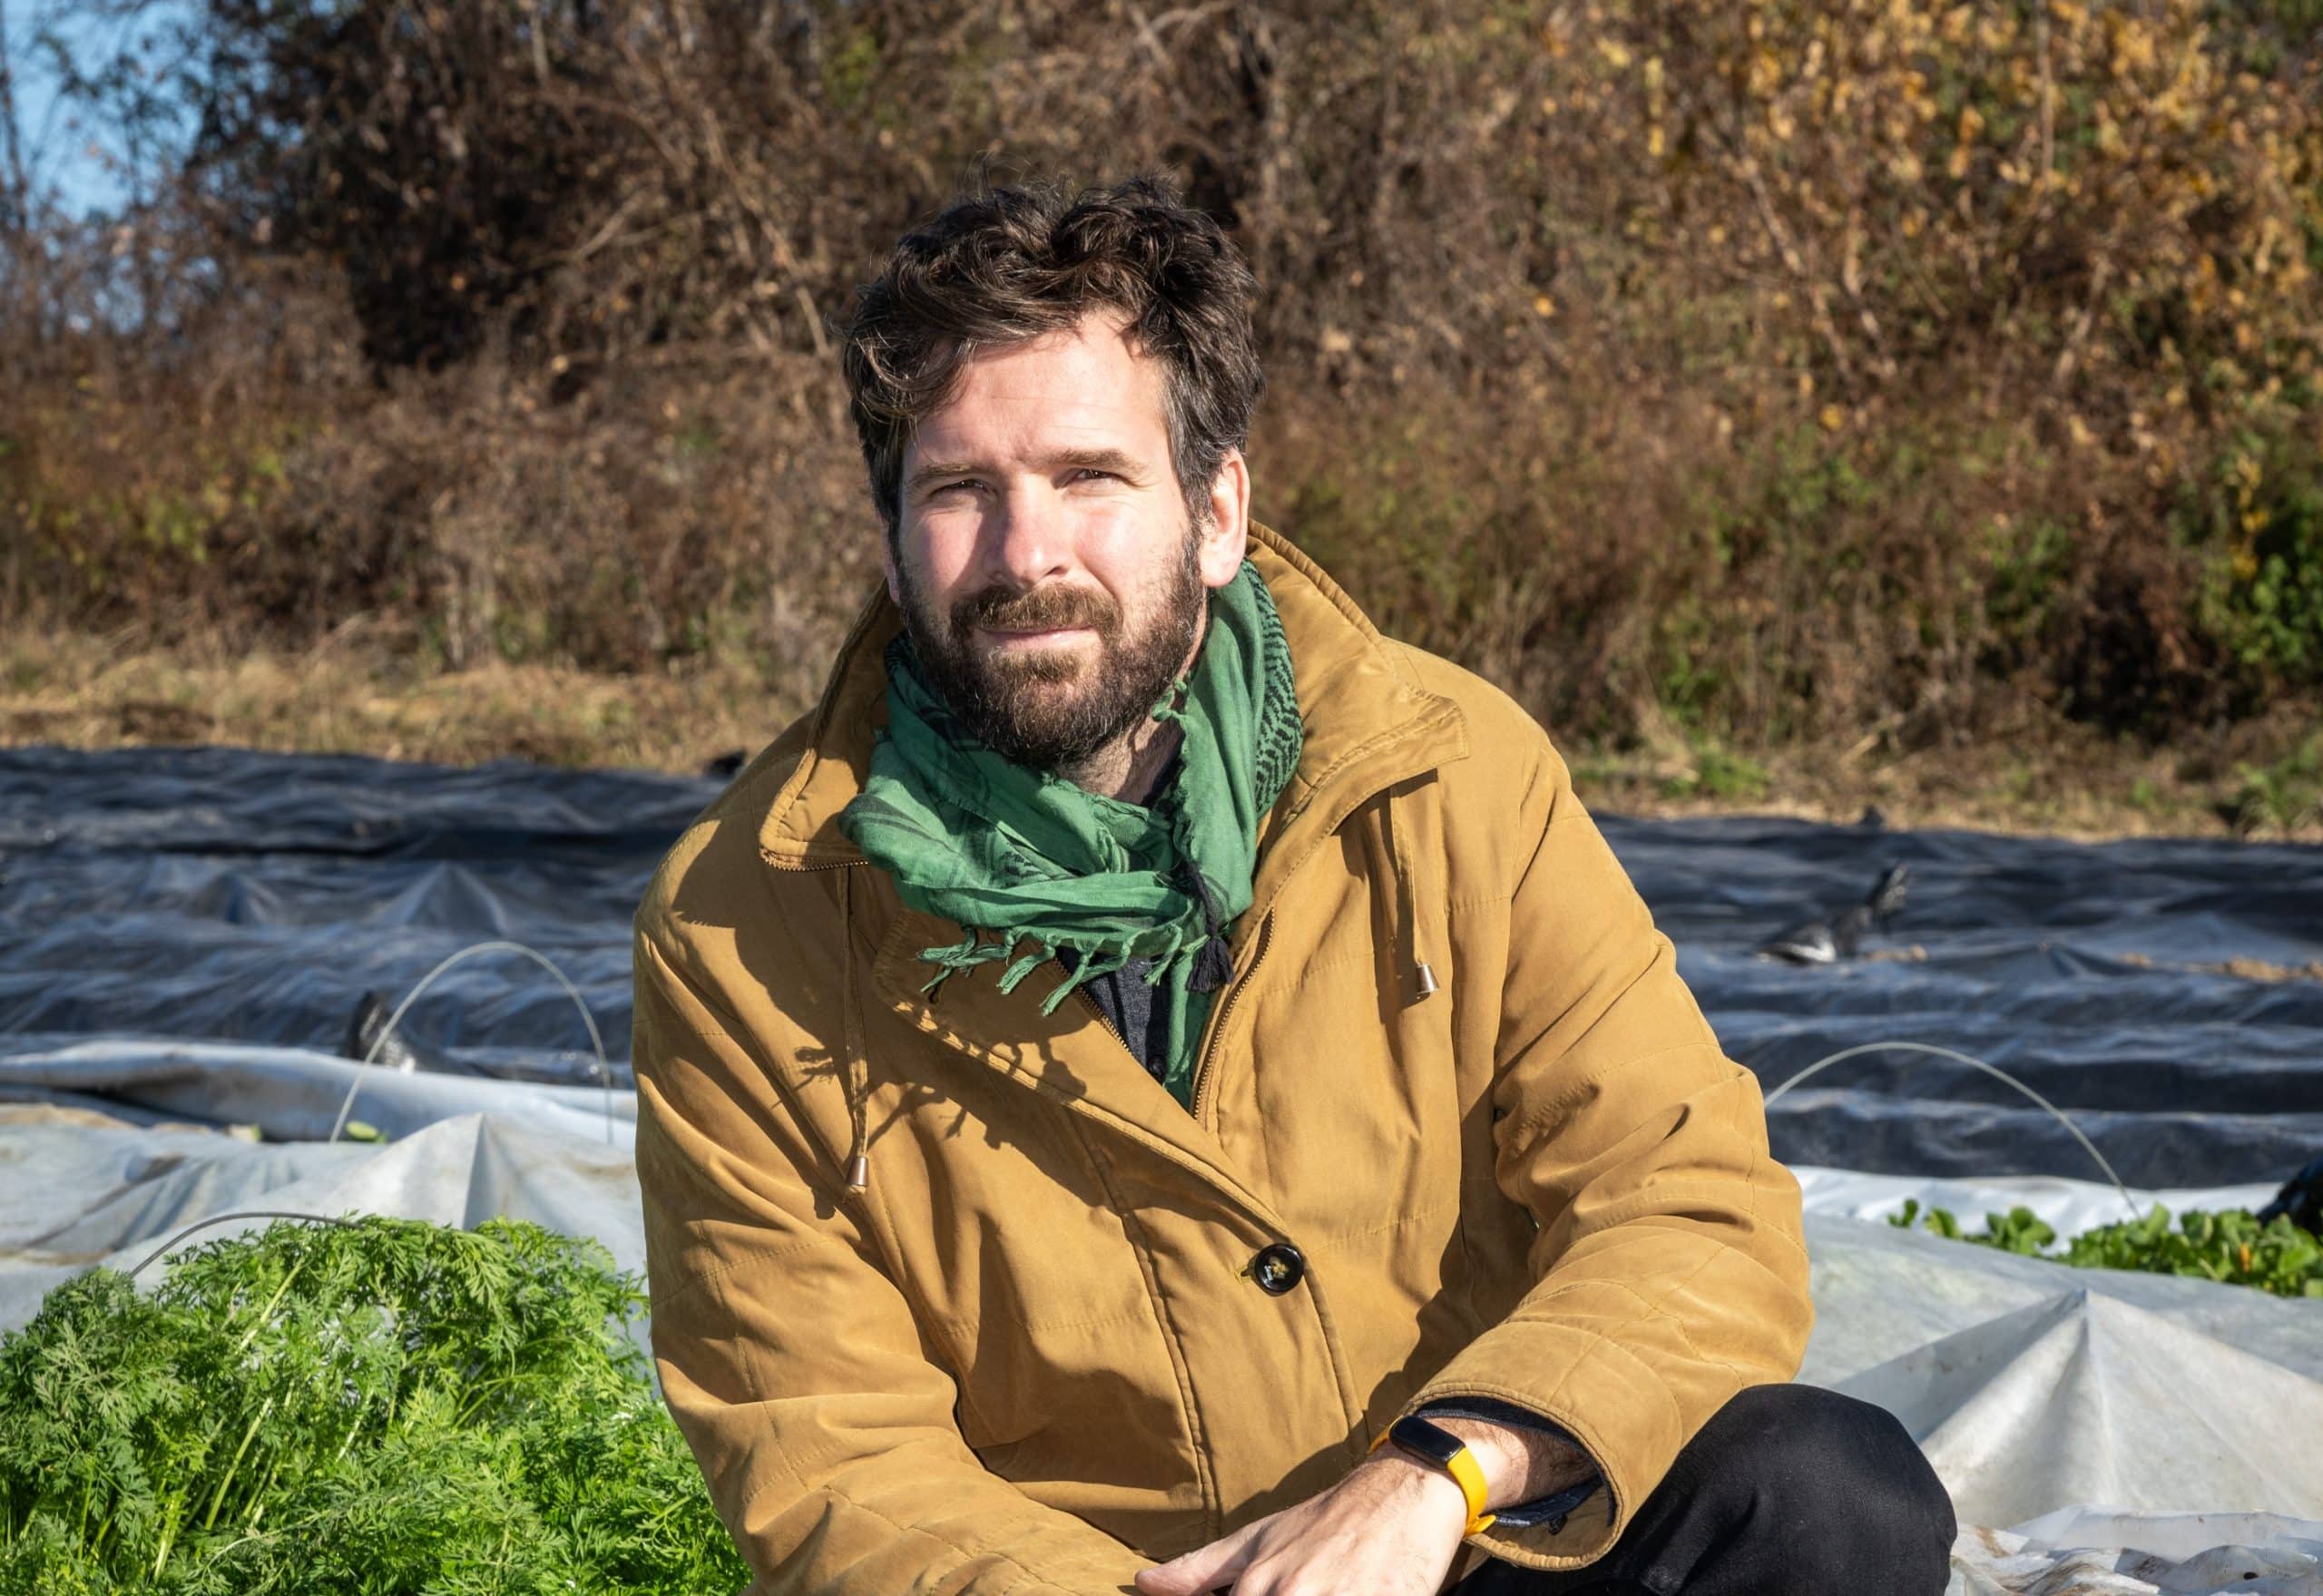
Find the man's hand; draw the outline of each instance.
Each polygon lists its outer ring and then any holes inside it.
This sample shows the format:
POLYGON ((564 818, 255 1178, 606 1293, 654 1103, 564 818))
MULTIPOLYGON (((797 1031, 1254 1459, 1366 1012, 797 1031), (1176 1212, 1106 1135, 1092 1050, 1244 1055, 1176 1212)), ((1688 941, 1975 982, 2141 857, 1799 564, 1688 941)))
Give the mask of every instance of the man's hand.
MULTIPOLYGON (((1448 1474, 1388 1445, 1368 1456, 1331 1489, 1136 1576, 1142 1596, 1196 1596, 1229 1589, 1237 1596, 1434 1596, 1460 1549, 1468 1515, 1465 1494, 1448 1474)), ((1575 1484, 1592 1472, 1588 1457, 1551 1434, 1458 1417, 1436 1421, 1467 1444, 1485 1475, 1488 1508, 1505 1508, 1575 1484)))
POLYGON ((1358 1465, 1336 1485, 1311 1499, 1246 1525, 1204 1547, 1136 1574, 1137 1588, 1146 1596, 1192 1596, 1229 1589, 1237 1596, 1434 1596, 1461 1545, 1468 1513, 1464 1493, 1448 1474, 1386 1448, 1358 1465))

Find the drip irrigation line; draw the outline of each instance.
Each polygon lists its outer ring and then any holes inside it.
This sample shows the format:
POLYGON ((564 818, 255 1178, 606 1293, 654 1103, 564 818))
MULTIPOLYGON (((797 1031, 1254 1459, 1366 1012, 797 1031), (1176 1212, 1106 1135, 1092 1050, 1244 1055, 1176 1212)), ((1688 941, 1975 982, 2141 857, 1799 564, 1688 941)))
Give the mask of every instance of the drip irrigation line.
POLYGON ((2017 1077, 1985 1061, 1951 1048, 1909 1041, 1887 1041, 1857 1044, 1821 1058, 1780 1083, 1764 1097, 1764 1106, 1769 1108, 1797 1085, 1830 1066, 1864 1054, 1884 1051, 1916 1053, 1942 1058, 1977 1069, 2019 1092, 2058 1121, 2098 1165, 2119 1195, 2133 1222, 2144 1218, 2115 1170, 2072 1119, 2044 1096, 2017 1077))
POLYGON ((351 1227, 355 1221, 347 1219, 280 1210, 234 1210, 211 1216, 194 1222, 179 1230, 142 1260, 125 1273, 132 1278, 161 1258, 188 1235, 210 1226, 241 1219, 267 1219, 351 1227))
POLYGON ((603 1097, 603 1115, 607 1145, 614 1144, 610 1067, 598 1026, 582 993, 556 964, 533 947, 509 940, 491 940, 469 945, 450 955, 429 970, 396 1007, 358 1064, 327 1141, 335 1143, 340 1137, 366 1074, 409 1008, 444 974, 470 958, 494 953, 511 953, 526 957, 542 967, 560 984, 580 1012, 593 1051, 603 1097))

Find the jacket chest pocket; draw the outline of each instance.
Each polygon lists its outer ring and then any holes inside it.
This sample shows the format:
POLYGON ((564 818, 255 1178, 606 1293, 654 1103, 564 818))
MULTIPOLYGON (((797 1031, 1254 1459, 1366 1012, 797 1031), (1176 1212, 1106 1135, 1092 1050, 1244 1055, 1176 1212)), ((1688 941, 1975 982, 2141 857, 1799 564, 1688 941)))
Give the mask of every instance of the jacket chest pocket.
POLYGON ((1244 1158, 1286 1214, 1310 1214, 1333 1232, 1356 1233, 1393 1226, 1415 1213, 1456 1204, 1464 1171, 1464 1114, 1456 1058, 1456 1014, 1463 999, 1448 946, 1421 939, 1429 967, 1427 980, 1415 974, 1410 938, 1396 935, 1356 883, 1347 894, 1299 912, 1316 934, 1273 949, 1263 985, 1243 996, 1236 1034, 1218 1039, 1235 1053, 1220 1080, 1218 1131, 1230 1149, 1244 1158))
POLYGON ((957 1358, 956 1423, 985 1467, 1042 1500, 1099 1521, 1124 1487, 1171 1498, 1184 1496, 1193 1477, 1187 1461, 1192 1447, 1172 1362, 1133 1247, 1111 1212, 1087 1211, 1079 1219, 1050 1213, 980 1239, 980 1256, 962 1261, 976 1275, 978 1311, 952 1322, 957 1358), (1102 1439, 1093 1439, 1093 1420, 1101 1425, 1102 1439))
POLYGON ((978 1450, 1019 1445, 1086 1403, 1117 1404, 1127 1395, 1113 1370, 1123 1346, 1149 1332, 1155 1316, 1134 1247, 1063 1110, 1034 1100, 1023 1085, 994 1081, 988 1090, 905 1109, 874 1141, 874 1159, 889 1202, 908 1201, 914 1219, 897 1238, 901 1268, 960 1391, 957 1415, 965 1437, 978 1450), (974 1156, 959 1156, 963 1142, 974 1144, 974 1156))

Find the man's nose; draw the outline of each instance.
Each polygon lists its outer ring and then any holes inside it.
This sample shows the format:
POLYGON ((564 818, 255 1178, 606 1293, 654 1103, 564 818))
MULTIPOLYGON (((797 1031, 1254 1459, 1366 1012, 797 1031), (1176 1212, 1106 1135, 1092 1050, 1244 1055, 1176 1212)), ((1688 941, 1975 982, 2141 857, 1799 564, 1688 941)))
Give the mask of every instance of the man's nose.
POLYGON ((990 558, 998 573, 1017 588, 1028 591, 1071 571, 1073 558, 1071 525, 1055 492, 1046 483, 1015 486, 1003 498, 989 533, 992 540, 990 558))

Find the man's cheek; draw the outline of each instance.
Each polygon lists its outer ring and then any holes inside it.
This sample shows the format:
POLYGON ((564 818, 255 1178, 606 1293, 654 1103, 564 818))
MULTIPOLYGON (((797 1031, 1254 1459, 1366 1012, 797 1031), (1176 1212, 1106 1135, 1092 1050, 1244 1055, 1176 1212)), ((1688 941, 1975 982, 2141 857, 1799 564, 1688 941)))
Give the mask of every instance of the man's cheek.
POLYGON ((921 587, 936 594, 958 592, 975 566, 981 535, 979 515, 971 508, 941 505, 923 508, 908 520, 902 538, 902 557, 921 587))

